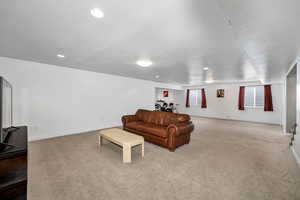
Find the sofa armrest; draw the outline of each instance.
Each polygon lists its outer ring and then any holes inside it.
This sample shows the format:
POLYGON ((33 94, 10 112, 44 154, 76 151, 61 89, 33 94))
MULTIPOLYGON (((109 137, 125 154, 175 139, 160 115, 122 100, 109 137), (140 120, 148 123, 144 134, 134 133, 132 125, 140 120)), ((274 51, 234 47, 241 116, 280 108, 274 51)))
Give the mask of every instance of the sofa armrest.
POLYGON ((173 134, 177 135, 177 136, 191 133, 194 130, 194 126, 192 122, 190 120, 189 122, 179 123, 171 124, 167 127, 167 131, 169 134, 173 134))
POLYGON ((122 122, 124 127, 127 123, 135 121, 138 121, 138 119, 136 115, 126 115, 122 117, 122 122))

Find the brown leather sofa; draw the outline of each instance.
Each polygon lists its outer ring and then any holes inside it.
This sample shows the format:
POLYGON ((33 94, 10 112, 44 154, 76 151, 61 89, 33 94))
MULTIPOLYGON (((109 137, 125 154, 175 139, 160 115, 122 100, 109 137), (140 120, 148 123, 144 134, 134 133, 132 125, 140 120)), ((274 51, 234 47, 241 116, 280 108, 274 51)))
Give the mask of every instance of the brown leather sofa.
POLYGON ((166 147, 173 152, 178 147, 185 144, 188 144, 190 140, 190 135, 194 128, 194 126, 190 120, 190 116, 185 114, 178 114, 166 112, 156 111, 152 111, 139 109, 135 115, 127 115, 122 117, 123 129, 130 132, 143 136, 146 141, 166 147))

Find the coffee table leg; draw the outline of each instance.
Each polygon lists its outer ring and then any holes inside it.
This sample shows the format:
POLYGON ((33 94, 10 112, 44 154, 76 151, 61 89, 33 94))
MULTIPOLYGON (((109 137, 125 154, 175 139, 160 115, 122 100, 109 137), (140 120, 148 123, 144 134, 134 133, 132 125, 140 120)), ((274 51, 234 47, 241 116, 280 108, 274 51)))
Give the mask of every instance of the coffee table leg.
POLYGON ((123 145, 123 163, 130 163, 131 161, 131 146, 129 145, 123 145))
POLYGON ((144 142, 142 142, 142 157, 144 157, 144 142))
POLYGON ((103 143, 103 139, 101 135, 99 135, 98 140, 98 146, 100 149, 103 143))

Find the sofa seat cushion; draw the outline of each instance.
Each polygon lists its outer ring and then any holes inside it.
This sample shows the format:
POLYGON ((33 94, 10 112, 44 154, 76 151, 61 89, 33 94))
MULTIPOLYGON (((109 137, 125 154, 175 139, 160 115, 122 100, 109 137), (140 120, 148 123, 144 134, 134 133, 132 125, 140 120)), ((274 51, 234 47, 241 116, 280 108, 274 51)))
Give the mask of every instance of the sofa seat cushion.
POLYGON ((165 138, 168 136, 167 132, 167 128, 163 126, 155 125, 156 124, 147 123, 140 121, 134 121, 136 122, 131 122, 126 124, 126 128, 127 126, 128 128, 143 132, 165 138))

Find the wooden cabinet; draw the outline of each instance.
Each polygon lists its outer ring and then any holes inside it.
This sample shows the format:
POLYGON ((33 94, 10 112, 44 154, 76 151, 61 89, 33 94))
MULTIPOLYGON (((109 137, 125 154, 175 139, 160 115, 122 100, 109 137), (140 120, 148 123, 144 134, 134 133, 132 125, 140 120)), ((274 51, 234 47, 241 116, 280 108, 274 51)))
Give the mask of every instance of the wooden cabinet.
POLYGON ((14 145, 15 147, 10 148, 6 148, 6 149, 0 152, 0 200, 27 200, 27 149, 28 145, 27 138, 27 126, 22 126, 11 132, 7 143, 14 145))

